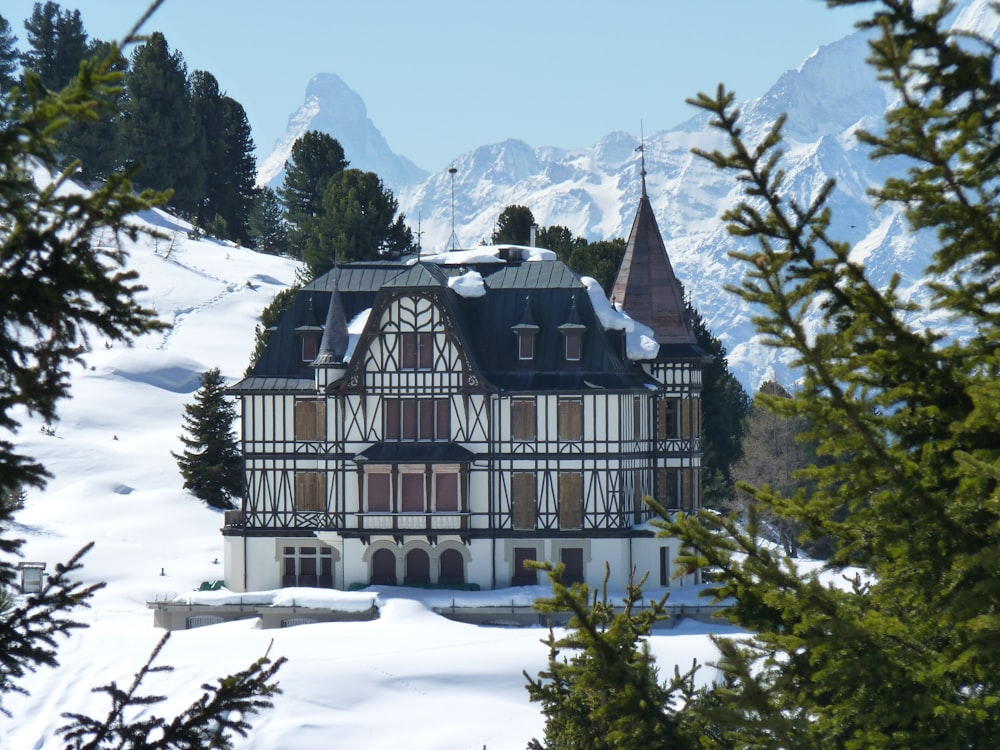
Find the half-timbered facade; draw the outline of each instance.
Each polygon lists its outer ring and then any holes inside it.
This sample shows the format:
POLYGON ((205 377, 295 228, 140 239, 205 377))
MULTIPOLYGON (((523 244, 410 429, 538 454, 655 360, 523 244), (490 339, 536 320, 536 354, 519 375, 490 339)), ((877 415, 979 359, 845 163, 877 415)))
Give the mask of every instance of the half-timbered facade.
POLYGON ((564 562, 567 580, 602 581, 607 560, 615 584, 623 584, 633 568, 651 573, 651 584, 670 585, 677 541, 656 537, 643 496, 654 496, 670 510, 699 507, 701 352, 692 336, 680 292, 644 193, 615 288, 615 306, 593 281, 583 280, 550 253, 532 248, 501 247, 389 262, 344 264, 303 288, 270 335, 267 346, 249 375, 231 389, 242 401, 242 445, 247 478, 241 509, 225 515, 225 580, 231 590, 260 590, 286 586, 352 587, 377 584, 503 587, 537 582, 527 560, 564 562), (674 299, 663 316, 663 297, 674 299))

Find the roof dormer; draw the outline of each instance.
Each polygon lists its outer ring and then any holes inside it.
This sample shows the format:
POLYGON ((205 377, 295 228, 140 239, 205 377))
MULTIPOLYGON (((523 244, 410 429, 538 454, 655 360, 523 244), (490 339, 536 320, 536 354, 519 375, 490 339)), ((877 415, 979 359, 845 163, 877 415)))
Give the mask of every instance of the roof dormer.
POLYGON ((521 316, 520 322, 512 326, 511 329, 517 337, 517 360, 522 363, 533 362, 536 355, 536 344, 537 336, 540 330, 539 326, 534 323, 530 301, 530 296, 526 296, 524 309, 521 316))
POLYGON ((557 328, 563 336, 565 362, 576 363, 582 361, 584 336, 586 331, 586 326, 580 323, 575 296, 573 296, 568 321, 557 328))

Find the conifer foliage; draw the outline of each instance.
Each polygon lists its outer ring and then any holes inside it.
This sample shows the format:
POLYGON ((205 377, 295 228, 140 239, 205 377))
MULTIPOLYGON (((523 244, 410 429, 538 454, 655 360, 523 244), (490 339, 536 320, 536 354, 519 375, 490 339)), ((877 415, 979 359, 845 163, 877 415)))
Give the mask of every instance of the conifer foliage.
MULTIPOLYGON (((136 230, 127 224, 127 216, 163 200, 166 196, 135 192, 126 175, 114 174, 97 191, 63 190, 75 173, 76 163, 60 172, 56 144, 63 130, 73 124, 83 126, 111 110, 121 78, 119 45, 111 45, 106 56, 84 62, 80 74, 58 93, 45 88, 37 73, 25 73, 21 95, 0 98, 0 275, 4 283, 4 303, 0 308, 0 428, 13 433, 19 427, 18 414, 23 408, 54 420, 58 402, 68 394, 68 367, 86 351, 90 334, 118 341, 161 327, 152 311, 138 305, 136 276, 123 268, 126 259, 123 250, 96 246, 91 239, 103 230, 135 236, 136 230)), ((11 536, 11 524, 25 486, 43 487, 47 472, 34 458, 18 453, 9 441, 0 441, 0 607, 0 714, 8 715, 3 698, 23 690, 22 679, 33 670, 57 668, 60 640, 86 625, 72 616, 105 584, 84 584, 76 579, 89 544, 46 578, 41 591, 14 601, 1 595, 13 585, 17 573, 11 559, 19 555, 24 541, 11 536)), ((82 714, 69 714, 62 732, 74 748, 174 748, 178 750, 231 747, 232 734, 247 734, 250 717, 268 707, 278 689, 273 677, 283 661, 265 657, 241 672, 221 679, 188 709, 169 721, 144 714, 159 697, 137 694, 148 673, 165 669, 147 662, 128 691, 106 688, 114 705, 106 718, 94 720, 82 714), (157 720, 162 724, 142 733, 157 720)))
POLYGON ((227 509, 234 507, 229 498, 241 495, 243 479, 243 461, 233 429, 233 422, 236 417, 236 406, 224 393, 224 379, 217 367, 202 373, 200 389, 196 393, 194 403, 185 406, 184 425, 187 434, 180 438, 186 449, 180 454, 173 453, 184 478, 184 487, 216 508, 227 509))
POLYGON ((549 648, 548 667, 535 678, 525 672, 530 700, 540 703, 546 718, 544 741, 532 740, 528 750, 570 750, 578 747, 593 750, 647 750, 651 748, 694 748, 696 732, 684 712, 695 695, 693 680, 697 665, 682 674, 676 667, 671 681, 662 683, 646 640, 656 622, 665 618, 664 609, 666 597, 643 604, 642 585, 646 577, 631 584, 618 611, 607 595, 607 575, 601 594, 582 583, 568 586, 562 581, 563 565, 539 564, 547 572, 554 589, 551 597, 535 603, 542 613, 572 613, 564 636, 557 637, 551 627, 546 642, 549 648))
POLYGON ((746 488, 765 509, 804 526, 806 535, 832 540, 831 566, 859 565, 862 572, 837 586, 825 584, 749 534, 733 519, 710 514, 680 518, 665 528, 694 550, 683 563, 718 570, 715 597, 729 601, 728 617, 755 635, 743 641, 721 641, 726 686, 715 694, 728 746, 747 748, 897 748, 939 750, 993 747, 1000 729, 1000 585, 996 565, 1000 555, 1000 384, 1000 286, 996 281, 1000 258, 1000 92, 998 48, 991 39, 949 31, 951 5, 882 0, 866 26, 872 30, 870 62, 897 96, 883 129, 859 134, 876 159, 888 160, 901 171, 872 192, 877 204, 903 212, 914 230, 933 232, 940 243, 926 270, 932 297, 927 306, 949 318, 949 331, 935 332, 907 325, 916 301, 900 299, 895 281, 880 289, 851 255, 851 246, 831 236, 830 182, 807 204, 790 196, 781 167, 783 118, 757 143, 749 143, 731 92, 723 88, 694 100, 729 140, 726 149, 700 154, 745 186, 745 198, 725 216, 732 234, 758 239, 757 248, 737 255, 747 269, 738 294, 757 311, 755 324, 772 344, 792 351, 803 378, 790 398, 772 399, 770 406, 783 416, 803 420, 829 462, 806 473, 815 489, 787 496, 775 490, 746 488), (805 328, 814 310, 823 316, 819 330, 805 328), (949 336, 962 329, 977 331, 973 338, 949 336))

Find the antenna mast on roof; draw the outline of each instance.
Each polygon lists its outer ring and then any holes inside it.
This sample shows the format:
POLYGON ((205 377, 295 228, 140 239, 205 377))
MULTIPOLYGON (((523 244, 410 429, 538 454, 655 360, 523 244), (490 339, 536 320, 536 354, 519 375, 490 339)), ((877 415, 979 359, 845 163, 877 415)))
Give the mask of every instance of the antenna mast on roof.
POLYGON ((421 244, 421 239, 423 233, 421 227, 421 214, 418 210, 418 228, 416 234, 416 244, 417 256, 419 257, 422 251, 421 244))
POLYGON ((455 231, 455 175, 458 169, 453 166, 448 169, 451 179, 451 221, 452 225, 451 229, 450 246, 451 251, 456 250, 456 245, 457 239, 455 231))

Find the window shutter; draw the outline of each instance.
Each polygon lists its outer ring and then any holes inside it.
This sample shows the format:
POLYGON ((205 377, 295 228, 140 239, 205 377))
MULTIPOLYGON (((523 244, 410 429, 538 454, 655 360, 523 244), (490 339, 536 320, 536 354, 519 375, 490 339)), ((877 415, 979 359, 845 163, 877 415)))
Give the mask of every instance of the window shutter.
POLYGON ((368 512, 391 512, 391 476, 387 473, 367 473, 367 508, 368 512))
POLYGON ((324 440, 326 436, 326 401, 308 400, 297 400, 294 407, 294 434, 296 440, 324 440))
POLYGON ((459 508, 458 485, 458 474, 452 473, 436 473, 435 478, 436 510, 440 512, 457 512, 459 508))
POLYGON ((325 474, 320 472, 300 472, 295 475, 295 508, 300 511, 326 511, 326 489, 325 474))
POLYGON ((511 399, 511 437, 515 440, 536 440, 536 402, 532 399, 511 399))
POLYGON ((517 472, 512 475, 512 521, 514 529, 536 529, 536 475, 531 472, 517 472))
POLYGON ((435 439, 447 441, 451 439, 451 403, 449 399, 436 399, 435 404, 436 414, 435 439))
POLYGON ((400 475, 401 481, 401 512, 421 512, 425 510, 424 499, 424 493, 425 475, 422 473, 403 473, 400 475))
POLYGON ((560 496, 559 515, 559 524, 561 529, 582 529, 583 511, 583 491, 582 474, 574 472, 560 472, 559 477, 559 492, 560 496))
POLYGON ((560 400, 558 406, 559 439, 563 440, 576 441, 583 439, 583 415, 582 400, 560 400))

